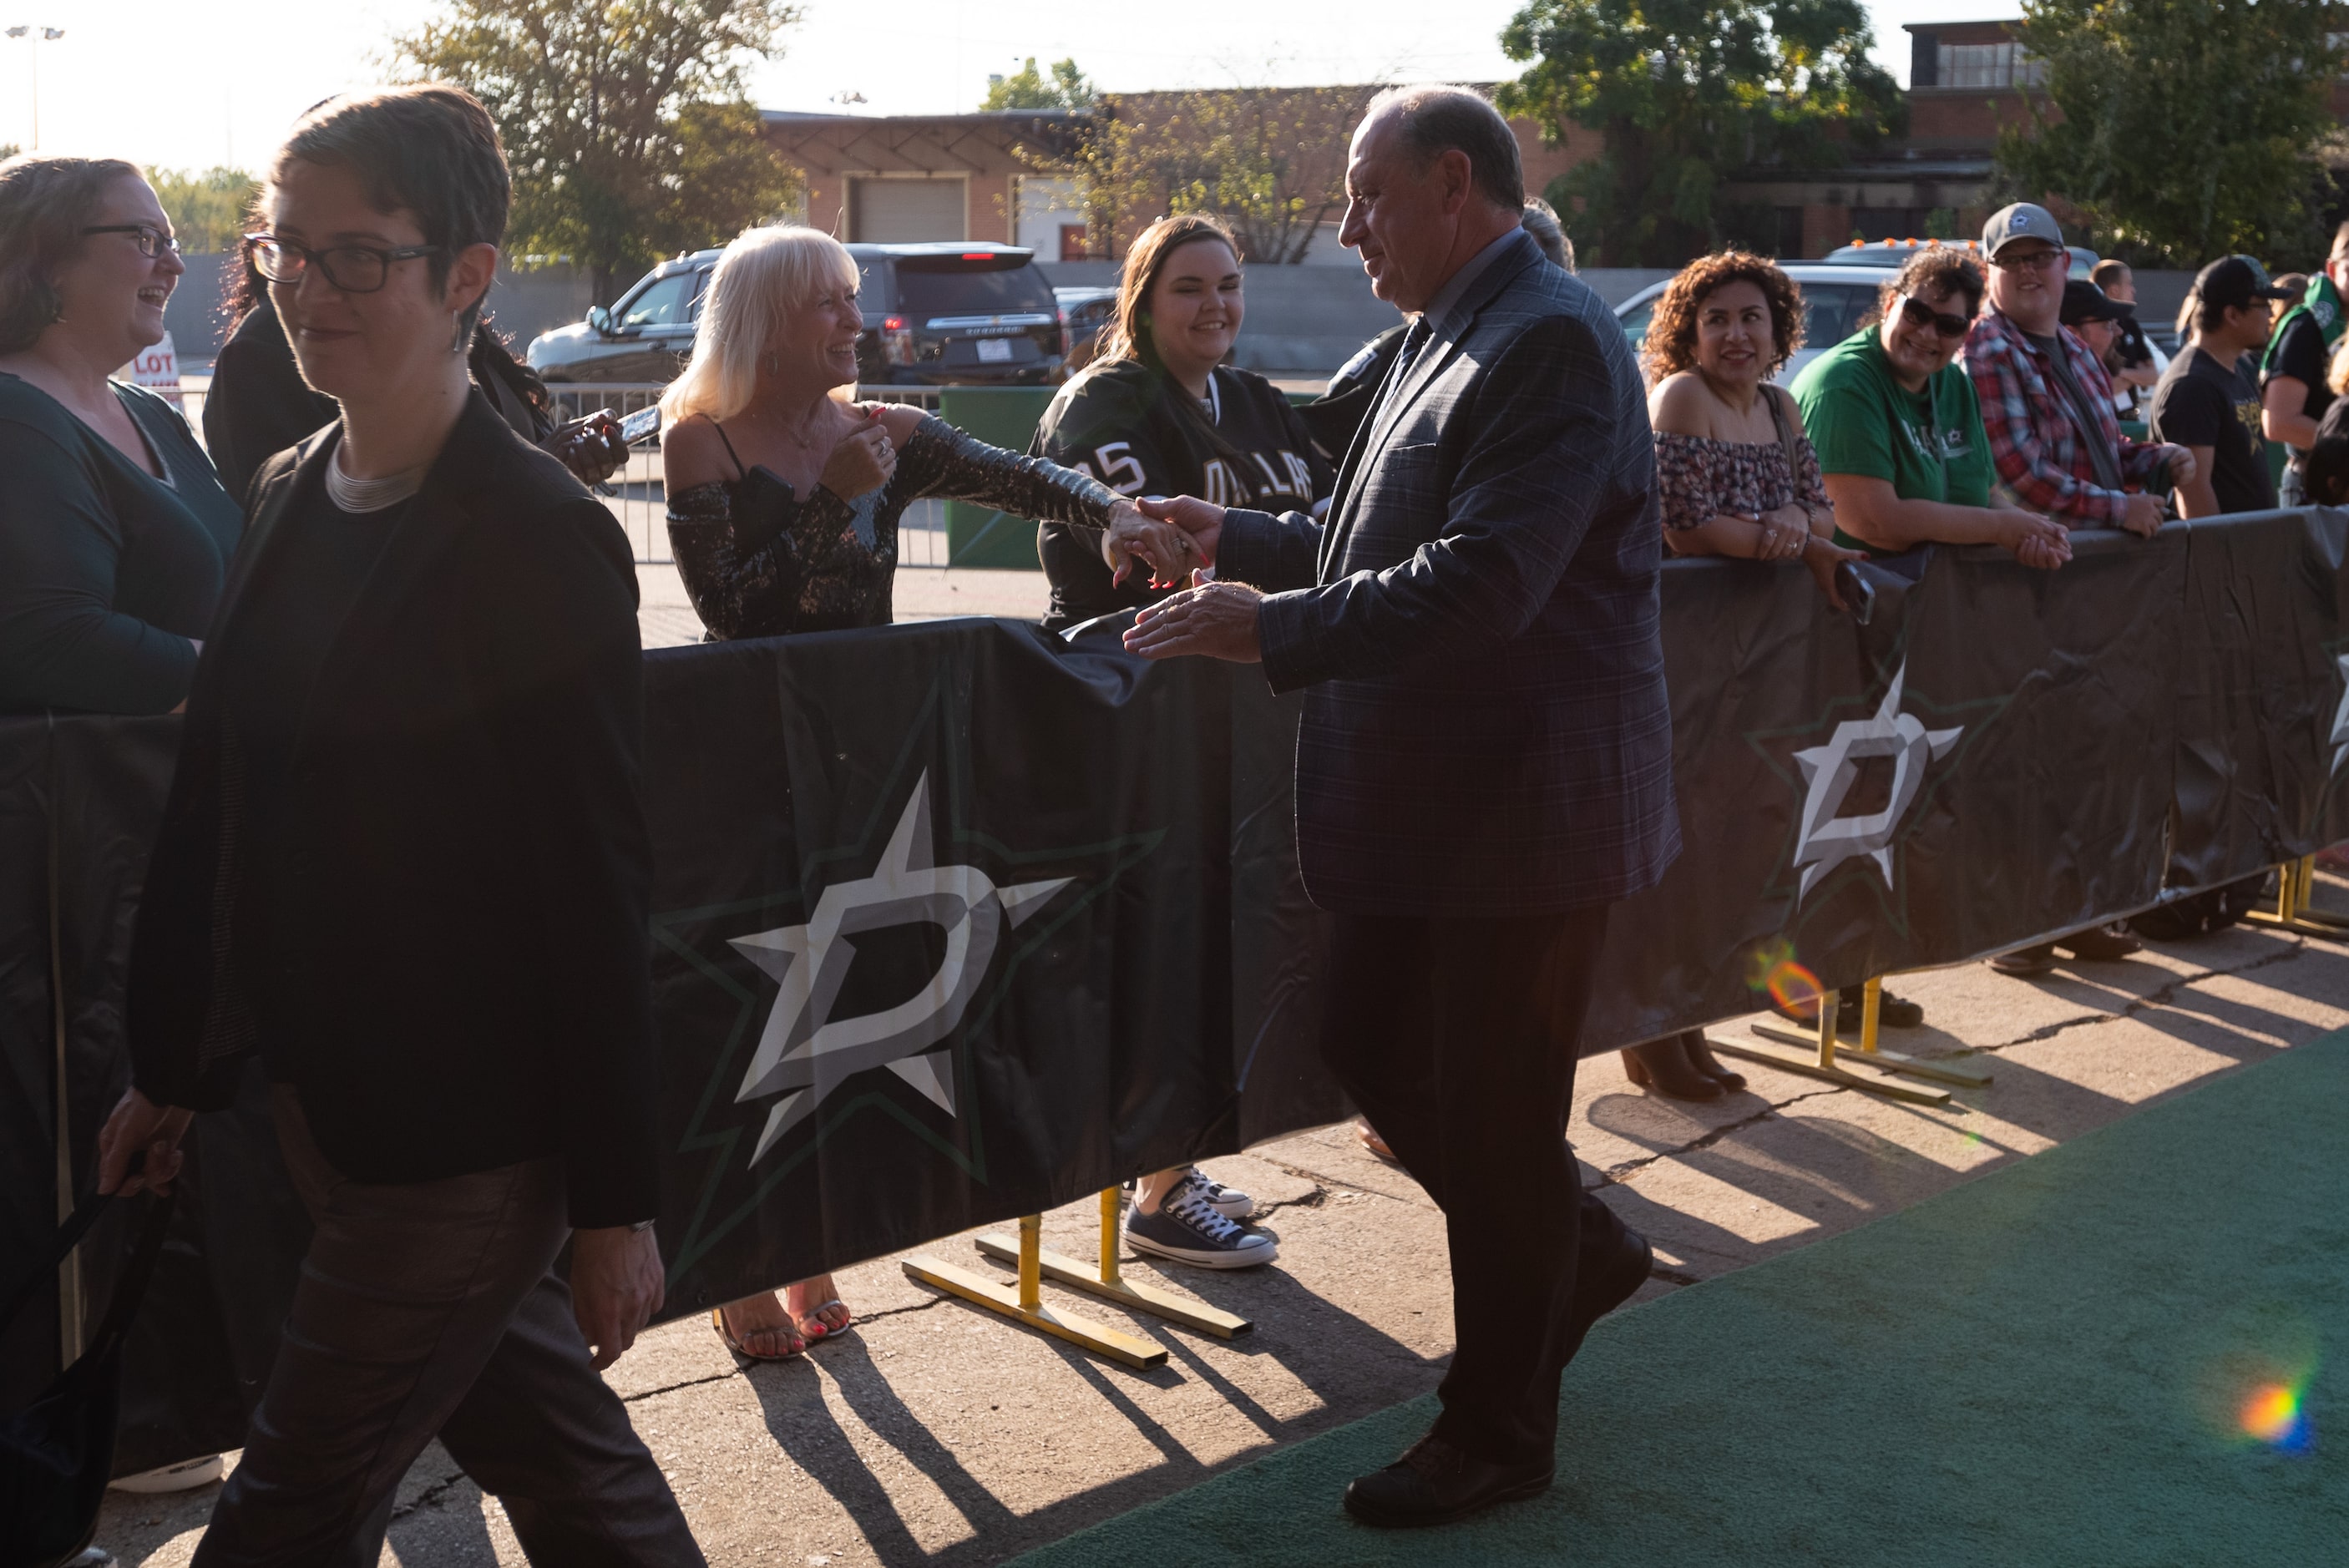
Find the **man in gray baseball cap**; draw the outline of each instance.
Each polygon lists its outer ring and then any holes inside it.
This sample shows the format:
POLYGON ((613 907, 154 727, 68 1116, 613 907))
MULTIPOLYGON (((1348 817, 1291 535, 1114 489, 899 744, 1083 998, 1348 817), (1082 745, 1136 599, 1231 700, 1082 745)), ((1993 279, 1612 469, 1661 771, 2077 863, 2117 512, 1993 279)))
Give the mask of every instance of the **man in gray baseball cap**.
MULTIPOLYGON (((2192 458, 2181 448, 2140 443, 2121 436, 2115 415, 2111 384, 2100 355, 2062 321, 2071 257, 2056 221, 2044 207, 2020 202, 1995 212, 1984 228, 1982 248, 1991 263, 1988 304, 1968 331, 1964 364, 1979 401, 1990 452, 2002 486, 2022 506, 2073 528, 2116 527, 2150 538, 2165 520, 2160 493, 2193 475, 2192 458)), ((2116 928, 2097 925, 2000 955, 1990 961, 2002 974, 2034 975, 2054 966, 2058 948, 2079 960, 2116 960, 2137 951, 2137 943, 2116 928)), ((2106 310, 2120 313, 2084 279, 2078 284, 2106 310)))
POLYGON ((2023 239, 2041 241, 2061 252, 2067 250, 2059 223, 2045 208, 2030 202, 2016 202, 1998 211, 1986 222, 1981 241, 1984 257, 1993 260, 2008 243, 2023 239))
POLYGON ((2100 356, 2061 322, 2070 257, 2055 219, 2043 206, 2016 202, 1993 214, 1983 230, 1982 249, 1991 263, 1988 306, 1976 318, 1967 336, 1964 363, 1976 392, 1999 480, 2021 505, 2073 527, 2118 527, 2147 538, 2160 527, 2164 516, 2160 494, 2191 473, 2184 449, 2136 442, 2122 436, 2113 413, 2113 391, 2100 356))

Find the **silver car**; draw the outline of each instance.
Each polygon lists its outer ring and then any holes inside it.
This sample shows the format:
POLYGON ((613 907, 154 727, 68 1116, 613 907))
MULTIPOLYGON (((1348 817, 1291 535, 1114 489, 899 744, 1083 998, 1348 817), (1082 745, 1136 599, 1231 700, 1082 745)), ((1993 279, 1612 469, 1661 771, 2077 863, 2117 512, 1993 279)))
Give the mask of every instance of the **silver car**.
MULTIPOLYGON (((1847 263, 1781 263, 1781 268, 1801 287, 1806 311, 1802 345, 1775 378, 1789 383, 1820 353, 1851 335, 1874 311, 1881 286, 1897 276, 1897 268, 1873 268, 1847 263)), ((1636 352, 1642 344, 1658 303, 1670 284, 1659 283, 1641 290, 1616 307, 1616 313, 1636 352)))

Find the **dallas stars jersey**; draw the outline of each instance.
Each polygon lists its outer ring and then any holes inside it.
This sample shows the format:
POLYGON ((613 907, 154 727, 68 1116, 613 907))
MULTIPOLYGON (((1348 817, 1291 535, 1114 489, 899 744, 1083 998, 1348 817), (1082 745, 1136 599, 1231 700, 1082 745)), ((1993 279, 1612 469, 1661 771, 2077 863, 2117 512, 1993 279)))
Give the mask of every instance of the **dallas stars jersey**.
MULTIPOLYGON (((1253 372, 1221 366, 1211 374, 1208 396, 1194 419, 1179 404, 1189 394, 1170 377, 1135 360, 1096 363, 1061 388, 1043 419, 1029 452, 1088 473, 1122 495, 1139 496, 1192 495, 1220 506, 1309 511, 1330 493, 1334 476, 1294 408, 1274 387, 1253 372)), ((1149 590, 1144 573, 1116 587, 1098 549, 1098 534, 1049 523, 1040 527, 1039 552, 1053 591, 1045 625, 1055 629, 1164 597, 1149 590)))

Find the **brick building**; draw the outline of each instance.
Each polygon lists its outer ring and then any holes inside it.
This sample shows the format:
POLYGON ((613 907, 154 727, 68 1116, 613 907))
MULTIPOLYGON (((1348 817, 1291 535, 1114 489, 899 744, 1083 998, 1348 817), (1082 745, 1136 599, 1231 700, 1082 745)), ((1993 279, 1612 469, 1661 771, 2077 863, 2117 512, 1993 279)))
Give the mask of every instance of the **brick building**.
MULTIPOLYGON (((846 240, 884 242, 931 240, 991 241, 1029 246, 1046 261, 1079 261, 1103 253, 1102 237, 1088 233, 1082 180, 1048 167, 1053 153, 1066 151, 1089 128, 1091 110, 1008 110, 940 116, 871 116, 765 111, 766 133, 806 177, 804 221, 846 240)), ((1572 148, 1546 148, 1533 121, 1512 121, 1524 152, 1527 189, 1537 193, 1566 169, 1597 153, 1596 141, 1578 139, 1572 148)), ((1310 174, 1316 180, 1340 170, 1350 116, 1319 136, 1330 168, 1310 174)), ((1333 222, 1308 250, 1308 262, 1351 261, 1336 253, 1333 222)), ((1150 115, 1166 96, 1143 94, 1123 99, 1129 113, 1150 115)))
POLYGON ((1965 237, 1976 234, 1992 209, 1992 153, 2001 129, 2026 119, 2026 95, 2040 80, 2043 67, 2020 50, 2007 21, 1908 25, 1910 42, 1909 129, 1905 139, 1876 155, 1822 170, 1751 169, 1738 172, 1722 194, 1725 204, 1768 215, 1754 241, 1774 240, 1777 255, 1817 257, 1856 238, 1872 240, 1920 236, 1965 237))

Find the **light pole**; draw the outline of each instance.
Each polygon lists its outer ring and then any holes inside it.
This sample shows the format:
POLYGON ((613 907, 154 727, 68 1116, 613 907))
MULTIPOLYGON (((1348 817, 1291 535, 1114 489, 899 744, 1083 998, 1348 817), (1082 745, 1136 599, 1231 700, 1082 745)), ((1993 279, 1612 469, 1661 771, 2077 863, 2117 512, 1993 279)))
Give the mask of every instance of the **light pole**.
POLYGON ((38 43, 60 41, 65 35, 65 29, 47 26, 16 26, 5 29, 6 36, 13 39, 24 39, 33 52, 31 57, 32 82, 32 131, 31 150, 38 151, 38 43))

